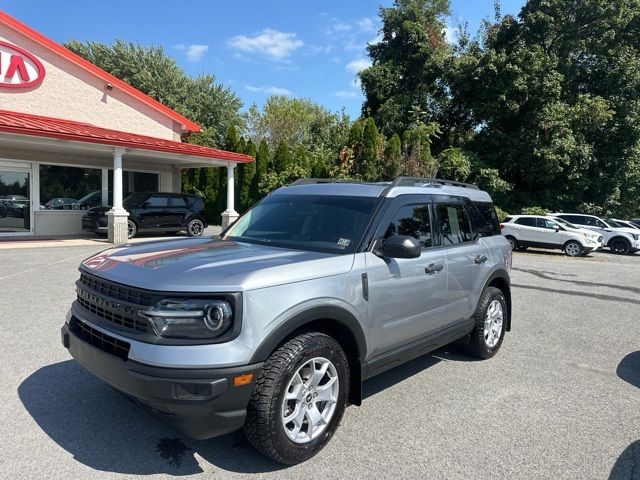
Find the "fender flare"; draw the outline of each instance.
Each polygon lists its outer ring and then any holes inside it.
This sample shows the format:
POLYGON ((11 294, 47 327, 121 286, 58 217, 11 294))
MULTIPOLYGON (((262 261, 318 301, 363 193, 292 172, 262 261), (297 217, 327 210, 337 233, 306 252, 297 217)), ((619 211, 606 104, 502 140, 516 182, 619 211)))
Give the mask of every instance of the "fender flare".
POLYGON ((255 351, 250 363, 264 362, 277 347, 294 332, 315 321, 327 319, 328 320, 334 321, 347 328, 353 336, 357 345, 359 361, 362 361, 366 356, 367 351, 365 334, 359 322, 351 313, 344 309, 333 305, 328 305, 324 306, 315 306, 297 313, 293 315, 283 322, 276 328, 270 332, 255 351))
POLYGON ((505 296, 505 298, 507 305, 507 320, 506 331, 510 331, 511 327, 512 311, 512 307, 510 281, 510 277, 507 271, 501 269, 497 269, 491 273, 485 282, 483 288, 483 290, 496 279, 502 279, 506 284, 508 292, 505 296))

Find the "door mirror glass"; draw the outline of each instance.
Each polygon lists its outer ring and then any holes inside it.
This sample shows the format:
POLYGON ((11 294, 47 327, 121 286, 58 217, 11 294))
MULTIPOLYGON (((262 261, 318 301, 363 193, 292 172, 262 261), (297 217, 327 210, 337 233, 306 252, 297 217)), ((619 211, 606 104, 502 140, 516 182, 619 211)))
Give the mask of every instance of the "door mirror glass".
POLYGON ((376 255, 391 258, 403 258, 408 259, 420 257, 422 248, 420 242, 414 237, 406 235, 394 235, 387 238, 381 248, 376 251, 376 255))

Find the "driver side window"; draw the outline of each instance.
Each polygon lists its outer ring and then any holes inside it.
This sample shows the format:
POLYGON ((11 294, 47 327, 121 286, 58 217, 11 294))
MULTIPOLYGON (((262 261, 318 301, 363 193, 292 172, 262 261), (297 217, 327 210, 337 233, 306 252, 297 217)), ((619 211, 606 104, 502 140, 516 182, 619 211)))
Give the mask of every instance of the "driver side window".
POLYGON ((411 236, 419 241, 423 248, 433 246, 432 238, 431 223, 429 209, 429 205, 407 205, 398 209, 394 215, 385 233, 384 238, 388 238, 394 235, 406 235, 411 236))

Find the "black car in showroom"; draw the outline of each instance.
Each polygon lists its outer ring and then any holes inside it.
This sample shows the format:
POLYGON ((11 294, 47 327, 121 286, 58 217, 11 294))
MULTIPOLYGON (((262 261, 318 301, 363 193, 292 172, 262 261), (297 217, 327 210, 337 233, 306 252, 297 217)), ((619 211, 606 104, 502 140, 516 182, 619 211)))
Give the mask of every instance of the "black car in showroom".
MULTIPOLYGON (((173 193, 147 192, 145 193, 134 193, 123 199, 123 208, 129 212, 128 223, 128 237, 132 238, 139 232, 160 232, 173 233, 185 230, 189 236, 200 236, 208 225, 205 214, 203 199, 196 195, 181 194, 173 193)), ((107 206, 99 206, 88 209, 82 220, 82 229, 106 235, 108 223, 107 213, 111 208, 107 206)))

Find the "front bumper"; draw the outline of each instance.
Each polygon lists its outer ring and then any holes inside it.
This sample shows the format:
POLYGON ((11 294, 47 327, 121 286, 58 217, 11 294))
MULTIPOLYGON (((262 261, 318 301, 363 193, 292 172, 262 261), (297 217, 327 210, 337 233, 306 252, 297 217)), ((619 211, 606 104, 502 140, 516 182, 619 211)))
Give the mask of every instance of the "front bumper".
MULTIPOLYGON (((246 409, 253 387, 253 383, 234 387, 234 378, 241 375, 252 374, 254 379, 261 367, 262 363, 239 367, 204 369, 169 368, 142 364, 113 354, 85 341, 69 323, 65 323, 61 331, 63 344, 81 365, 119 391, 149 409, 152 414, 182 432, 196 439, 204 439, 229 433, 242 427, 246 416, 246 409)), ((69 322, 81 322, 88 325, 72 315, 69 322)))

